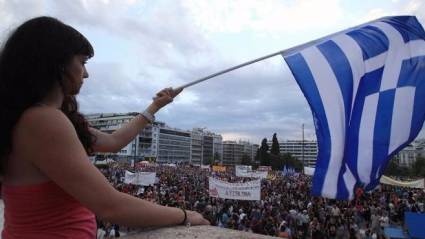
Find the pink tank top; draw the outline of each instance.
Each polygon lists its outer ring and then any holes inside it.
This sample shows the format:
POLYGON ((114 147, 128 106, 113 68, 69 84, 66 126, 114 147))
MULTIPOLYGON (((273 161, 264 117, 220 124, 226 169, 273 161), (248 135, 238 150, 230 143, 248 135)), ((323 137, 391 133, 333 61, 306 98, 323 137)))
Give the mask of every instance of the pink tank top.
POLYGON ((46 239, 69 238, 91 239, 96 238, 96 232, 97 228, 94 214, 89 210, 83 206, 75 199, 64 191, 52 181, 48 181, 40 184, 27 186, 14 186, 2 185, 2 197, 4 201, 4 228, 1 235, 3 239, 27 238, 28 239, 42 238, 46 239))

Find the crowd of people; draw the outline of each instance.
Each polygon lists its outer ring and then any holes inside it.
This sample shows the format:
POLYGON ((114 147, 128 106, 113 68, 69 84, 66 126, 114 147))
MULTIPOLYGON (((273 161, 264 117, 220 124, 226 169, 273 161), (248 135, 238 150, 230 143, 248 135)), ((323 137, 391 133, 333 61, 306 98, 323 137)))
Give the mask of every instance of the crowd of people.
MULTIPOLYGON (((286 238, 383 238, 383 228, 390 225, 397 226, 403 226, 404 211, 424 212, 425 192, 421 189, 412 189, 382 185, 374 191, 360 194, 353 201, 339 201, 310 196, 311 177, 300 173, 289 175, 284 175, 280 172, 268 172, 274 176, 269 179, 262 180, 260 201, 253 201, 233 200, 210 197, 208 190, 208 177, 212 176, 228 182, 240 182, 252 179, 236 177, 232 166, 225 172, 214 172, 189 165, 167 166, 149 166, 137 169, 128 165, 117 164, 100 170, 118 190, 163 205, 181 207, 200 212, 214 226, 286 238), (149 186, 128 185, 123 182, 125 170, 155 172, 159 180, 156 184, 149 186)), ((99 221, 98 226, 104 233, 105 237, 114 237, 119 236, 119 232, 129 231, 129 229, 99 221)))

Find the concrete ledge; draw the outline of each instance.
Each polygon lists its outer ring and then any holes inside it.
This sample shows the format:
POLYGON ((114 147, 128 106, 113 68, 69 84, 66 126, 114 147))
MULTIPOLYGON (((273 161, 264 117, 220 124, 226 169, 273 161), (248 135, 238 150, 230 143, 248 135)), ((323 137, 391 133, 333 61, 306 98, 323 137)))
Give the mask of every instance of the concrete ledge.
POLYGON ((124 239, 153 239, 162 238, 185 239, 232 239, 236 238, 241 239, 266 239, 277 238, 275 237, 267 236, 234 230, 227 229, 211 226, 194 226, 188 227, 182 226, 173 227, 163 228, 141 231, 135 234, 122 237, 124 239))
MULTIPOLYGON (((156 239, 161 238, 184 239, 232 239, 236 238, 241 239, 266 239, 277 238, 263 235, 222 228, 211 226, 193 226, 189 227, 183 226, 177 226, 175 227, 161 228, 153 229, 149 229, 133 233, 119 238, 128 239, 156 239)), ((4 201, 0 200, 0 232, 3 228, 3 202, 4 201)))

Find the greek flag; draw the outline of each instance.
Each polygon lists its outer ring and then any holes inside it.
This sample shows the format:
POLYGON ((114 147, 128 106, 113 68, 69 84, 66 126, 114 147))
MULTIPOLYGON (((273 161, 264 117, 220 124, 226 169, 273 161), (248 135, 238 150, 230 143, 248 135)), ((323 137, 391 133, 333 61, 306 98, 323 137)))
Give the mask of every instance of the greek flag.
POLYGON ((355 190, 360 187, 367 191, 376 187, 383 172, 392 156, 416 138, 423 125, 425 114, 425 31, 414 16, 398 16, 379 19, 335 34, 302 48, 291 54, 283 56, 307 100, 313 113, 319 150, 313 182, 312 194, 337 199, 353 199, 355 190))

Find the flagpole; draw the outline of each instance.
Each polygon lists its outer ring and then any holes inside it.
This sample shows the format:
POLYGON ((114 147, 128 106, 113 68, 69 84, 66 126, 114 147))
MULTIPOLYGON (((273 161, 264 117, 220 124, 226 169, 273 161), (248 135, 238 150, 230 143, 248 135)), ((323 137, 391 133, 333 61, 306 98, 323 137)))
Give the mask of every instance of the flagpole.
POLYGON ((273 53, 253 60, 237 65, 207 76, 199 79, 180 86, 173 89, 176 90, 181 90, 209 79, 226 73, 237 69, 263 60, 269 58, 273 57, 280 54, 283 56, 287 56, 292 54, 306 47, 317 44, 325 40, 327 40, 333 36, 346 32, 350 31, 353 29, 361 27, 382 19, 385 19, 386 17, 378 19, 347 29, 342 30, 338 32, 334 33, 328 35, 315 40, 310 41, 300 45, 273 53))
POLYGON ((270 58, 283 53, 286 50, 282 50, 256 59, 249 61, 227 69, 221 71, 207 76, 191 82, 175 88, 175 90, 179 89, 183 89, 188 87, 199 83, 209 79, 226 73, 237 69, 263 60, 269 58, 270 58))
POLYGON ((304 170, 305 166, 304 157, 304 122, 302 125, 302 163, 303 167, 302 169, 302 173, 305 174, 304 170))

